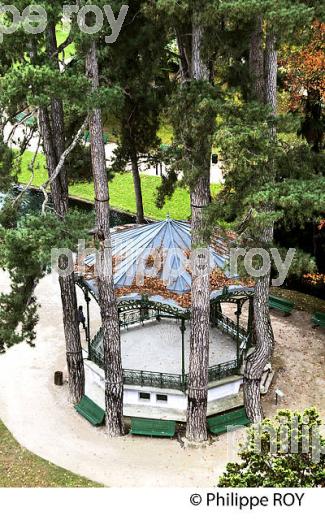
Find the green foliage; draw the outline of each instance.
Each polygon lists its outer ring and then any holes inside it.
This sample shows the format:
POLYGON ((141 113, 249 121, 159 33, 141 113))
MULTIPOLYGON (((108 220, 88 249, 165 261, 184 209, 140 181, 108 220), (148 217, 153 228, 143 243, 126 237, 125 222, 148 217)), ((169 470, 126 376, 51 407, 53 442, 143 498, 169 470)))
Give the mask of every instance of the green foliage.
POLYGON ((0 136, 0 191, 6 191, 13 181, 15 181, 15 172, 13 168, 15 156, 14 151, 11 149, 2 141, 0 136))
POLYGON ((15 115, 17 112, 17 107, 22 106, 44 106, 48 105, 52 97, 60 95, 63 99, 82 107, 85 99, 80 97, 81 90, 86 93, 90 91, 89 83, 86 78, 72 73, 70 68, 64 75, 47 63, 47 58, 44 57, 45 64, 39 65, 26 64, 25 62, 15 64, 12 67, 1 80, 2 89, 1 96, 2 103, 10 109, 15 115), (31 84, 34 87, 30 88, 31 84))
POLYGON ((317 218, 325 204, 325 180, 322 174, 324 170, 324 154, 314 154, 307 145, 297 142, 289 143, 284 140, 273 140, 268 127, 273 120, 268 114, 268 110, 255 103, 244 103, 236 106, 225 104, 223 117, 216 134, 216 141, 220 149, 225 180, 224 185, 208 214, 208 220, 232 222, 235 227, 240 225, 245 216, 250 212, 250 219, 248 223, 248 233, 254 236, 262 224, 279 222, 289 229, 298 225, 304 226, 306 222, 317 218), (272 207, 272 213, 267 209, 272 207))
POLYGON ((4 200, 3 205, 0 212, 0 230, 1 228, 8 229, 15 228, 17 225, 18 216, 19 210, 17 206, 13 204, 11 200, 7 198, 7 195, 4 200))
MULTIPOLYGON (((302 278, 302 276, 309 273, 313 273, 317 272, 317 267, 315 259, 309 254, 299 249, 296 249, 295 255, 291 264, 288 272, 287 279, 293 278, 298 279, 302 278)), ((283 259, 285 258, 287 253, 287 249, 278 246, 279 253, 283 259)))
POLYGON ((279 412, 274 420, 266 419, 258 426, 252 427, 248 430, 247 441, 242 445, 239 454, 242 462, 228 464, 226 471, 221 477, 218 486, 223 487, 280 487, 325 487, 325 457, 324 452, 325 440, 320 433, 321 421, 318 412, 313 408, 309 408, 302 413, 285 410, 279 412))
POLYGON ((34 346, 35 338, 35 327, 38 321, 37 311, 38 307, 34 292, 39 281, 51 270, 51 248, 68 248, 75 251, 78 239, 87 239, 87 231, 91 226, 89 213, 85 214, 78 211, 71 211, 64 221, 58 219, 54 213, 41 214, 30 214, 18 219, 18 212, 9 209, 8 202, 3 213, 1 211, 0 242, 0 268, 9 272, 11 284, 10 294, 0 294, 0 350, 4 351, 5 347, 9 347, 24 340, 31 346, 34 346), (12 224, 16 214, 16 225, 12 224))
POLYGON ((130 4, 126 22, 123 26, 117 42, 109 50, 109 67, 105 67, 105 73, 112 82, 120 86, 124 94, 123 102, 116 116, 119 128, 119 141, 112 169, 116 172, 124 170, 127 163, 131 160, 147 159, 159 145, 160 141, 157 135, 160 124, 160 115, 169 86, 168 64, 166 51, 167 37, 164 24, 145 16, 142 11, 145 1, 137 0, 130 4), (133 23, 126 23, 130 19, 133 23))
POLYGON ((174 166, 176 170, 183 172, 184 178, 184 183, 191 188, 195 185, 202 174, 202 168, 210 168, 210 159, 213 140, 216 124, 216 118, 218 107, 218 89, 212 85, 205 81, 198 81, 194 80, 180 86, 174 96, 171 105, 171 119, 174 129, 175 134, 174 139, 174 144, 181 153, 180 158, 174 166), (207 158, 209 162, 207 165, 207 158))
POLYGON ((177 184, 193 189, 203 172, 210 169, 210 162, 213 139, 216 125, 216 118, 218 107, 219 92, 217 88, 206 81, 195 81, 180 84, 171 99, 169 114, 174 132, 173 144, 167 148, 162 157, 169 171, 167 176, 163 178, 162 184, 158 191, 157 200, 159 207, 163 205, 166 197, 170 198, 177 184), (178 181, 180 171, 183 177, 178 181))
MULTIPOLYGON (((315 175, 310 179, 304 179, 300 181, 296 179, 287 179, 273 185, 266 184, 264 188, 260 192, 253 194, 247 199, 255 208, 267 204, 272 204, 275 210, 276 221, 282 221, 287 229, 299 225, 303 227, 305 223, 314 219, 322 212, 325 206, 325 178, 315 175)), ((305 162, 306 170, 307 166, 305 162)))
POLYGON ((308 5, 304 1, 288 0, 224 0, 220 2, 219 11, 220 15, 226 16, 240 24, 251 22, 257 15, 262 14, 266 22, 272 26, 276 32, 278 41, 282 38, 288 38, 288 34, 292 39, 292 33, 297 32, 310 23, 315 13, 314 6, 308 5))

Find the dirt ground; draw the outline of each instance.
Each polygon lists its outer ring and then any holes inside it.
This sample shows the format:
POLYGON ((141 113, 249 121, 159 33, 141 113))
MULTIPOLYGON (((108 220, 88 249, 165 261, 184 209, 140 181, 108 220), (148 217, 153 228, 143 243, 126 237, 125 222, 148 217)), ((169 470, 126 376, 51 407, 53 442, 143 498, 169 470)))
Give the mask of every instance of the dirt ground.
POLYGON ((289 408, 300 411, 310 406, 317 406, 325 422, 325 334, 324 329, 314 329, 311 324, 310 314, 299 311, 294 311, 291 317, 284 318, 272 311, 272 321, 276 342, 272 365, 275 375, 270 391, 263 399, 263 403, 266 415, 270 416, 275 414, 278 408, 275 404, 275 390, 280 389, 285 394, 280 403, 282 408, 289 408))
MULTIPOLYGON (((221 436, 214 441, 199 449, 184 448, 178 440, 151 439, 127 436, 120 439, 108 440, 103 428, 95 429, 78 415, 67 401, 67 387, 60 388, 53 385, 53 374, 55 370, 65 370, 65 353, 58 283, 50 276, 41 282, 37 290, 37 295, 41 304, 40 319, 37 329, 37 344, 34 350, 22 344, 13 348, 0 358, 0 417, 21 445, 40 456, 71 471, 109 486, 123 487, 166 486, 182 487, 215 485, 227 462, 235 459, 239 440, 243 433, 235 432, 221 436)), ((312 329, 309 314, 296 311, 291 317, 285 318, 279 314, 272 313, 276 342, 273 364, 276 374, 269 393, 263 400, 267 415, 273 415, 278 408, 288 407, 301 410, 308 406, 316 405, 325 420, 325 335, 322 331, 312 329), (275 407, 275 391, 278 387, 285 393, 281 403, 275 407)), ((0 271, 0 291, 8 290, 8 277, 0 271)))
MULTIPOLYGON (((272 361, 272 367, 275 373, 271 386, 267 395, 262 397, 265 416, 274 416, 279 408, 287 408, 302 411, 307 407, 317 406, 325 423, 325 329, 313 328, 310 313, 294 310, 291 316, 285 318, 282 312, 271 310, 271 317, 275 340, 275 346, 272 361), (275 392, 278 388, 285 394, 279 403, 275 405, 275 392)), ((235 307, 229 304, 224 304, 223 311, 233 320, 235 307)), ((241 318, 242 325, 246 326, 248 311, 246 303, 241 318)))

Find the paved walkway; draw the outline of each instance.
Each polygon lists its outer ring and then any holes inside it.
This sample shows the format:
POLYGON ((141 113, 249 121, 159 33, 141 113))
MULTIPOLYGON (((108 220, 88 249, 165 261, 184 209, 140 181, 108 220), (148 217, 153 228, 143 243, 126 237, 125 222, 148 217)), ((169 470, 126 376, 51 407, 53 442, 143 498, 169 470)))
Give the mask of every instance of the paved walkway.
MULTIPOLYGON (((140 438, 128 436, 118 439, 108 439, 103 428, 95 429, 74 411, 73 407, 67 402, 67 384, 63 388, 53 386, 53 374, 55 370, 65 370, 64 340, 63 336, 60 301, 57 282, 50 276, 40 282, 37 293, 41 305, 40 320, 37 329, 37 345, 34 350, 23 344, 14 347, 0 358, 0 417, 15 437, 23 446, 42 457, 69 470, 109 486, 125 487, 160 486, 167 487, 214 486, 228 459, 236 455, 238 440, 235 435, 219 437, 214 443, 206 447, 197 449, 184 449, 177 440, 140 438)), ((0 292, 8 288, 8 277, 0 270, 0 292)))

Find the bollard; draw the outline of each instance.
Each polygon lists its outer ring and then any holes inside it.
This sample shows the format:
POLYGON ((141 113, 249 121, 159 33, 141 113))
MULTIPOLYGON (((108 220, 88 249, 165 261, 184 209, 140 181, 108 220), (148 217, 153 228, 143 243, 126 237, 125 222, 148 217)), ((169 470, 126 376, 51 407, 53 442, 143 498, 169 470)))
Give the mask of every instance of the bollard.
POLYGON ((57 386, 63 386, 63 372, 60 371, 56 371, 54 374, 54 384, 57 386))

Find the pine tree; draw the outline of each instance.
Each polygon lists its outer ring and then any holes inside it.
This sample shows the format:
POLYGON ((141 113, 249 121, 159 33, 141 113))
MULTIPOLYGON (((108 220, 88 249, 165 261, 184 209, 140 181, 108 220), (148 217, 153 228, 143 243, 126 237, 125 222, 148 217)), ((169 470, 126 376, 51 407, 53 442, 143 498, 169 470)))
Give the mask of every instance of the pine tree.
POLYGON ((210 173, 212 142, 215 126, 217 90, 212 83, 213 76, 211 68, 211 52, 207 43, 213 23, 206 14, 209 2, 194 2, 179 4, 175 2, 158 2, 158 9, 162 9, 163 16, 167 16, 170 29, 177 41, 179 60, 179 81, 172 99, 170 113, 174 131, 174 155, 168 177, 164 178, 159 201, 163 201, 166 194, 170 195, 177 181, 179 172, 183 174, 182 183, 191 191, 191 221, 193 258, 192 267, 192 293, 189 372, 188 381, 188 401, 186 437, 191 441, 198 442, 207 440, 206 414, 207 410, 209 342, 210 286, 207 247, 209 240, 204 234, 204 212, 211 200, 210 189, 210 173))
MULTIPOLYGON (((281 204, 288 206, 297 204, 295 198, 301 190, 294 181, 295 174, 301 182, 301 174, 293 170, 297 168, 294 157, 298 150, 292 150, 288 153, 285 145, 277 140, 276 132, 277 124, 277 49, 280 41, 289 38, 291 24, 302 27, 310 19, 311 11, 303 6, 288 2, 280 2, 276 11, 272 9, 272 1, 267 5, 242 1, 229 2, 228 16, 235 18, 236 22, 249 29, 247 43, 248 51, 249 87, 242 88, 243 99, 231 98, 231 104, 224 115, 224 120, 217 135, 218 143, 224 163, 225 185, 218 198, 215 210, 219 217, 233 219, 239 223, 241 217, 246 222, 244 231, 239 225, 240 233, 239 240, 244 240, 249 247, 261 247, 267 251, 273 242, 273 231, 275 223, 286 216, 280 209, 281 204), (277 197, 275 193, 286 192, 285 200, 277 197), (292 182, 283 182, 288 177, 292 177, 292 182), (284 170, 284 157, 288 162, 284 170)), ((253 422, 261 422, 263 415, 260 397, 260 382, 264 367, 272 355, 273 336, 268 307, 270 276, 270 268, 266 275, 257 279, 255 287, 253 341, 255 349, 246 360, 244 379, 244 392, 246 411, 253 422)), ((313 205, 301 209, 299 213, 317 211, 317 204, 318 182, 314 183, 306 197, 313 201, 313 205)), ((305 160, 303 177, 315 177, 312 161, 307 160, 308 155, 305 160)))
MULTIPOLYGON (((90 112, 89 119, 92 163, 95 191, 96 231, 95 235, 99 242, 99 249, 97 271, 97 281, 102 322, 105 378, 105 402, 107 431, 109 436, 113 437, 123 435, 124 431, 123 420, 123 378, 120 339, 120 331, 119 318, 116 298, 114 290, 112 250, 110 228, 110 215, 108 181, 106 166, 105 151, 102 121, 102 109, 95 106, 90 112)), ((87 74, 92 83, 93 90, 95 94, 99 87, 99 74, 96 45, 96 41, 92 41, 86 59, 86 66, 87 74)))
MULTIPOLYGON (((32 107, 33 112, 39 114, 39 128, 42 139, 49 177, 54 209, 58 217, 64 221, 68 210, 68 183, 67 172, 63 166, 52 181, 52 178, 66 149, 64 121, 64 111, 62 90, 65 79, 61 73, 59 65, 59 51, 56 40, 56 26, 62 18, 62 5, 58 2, 46 4, 48 16, 48 25, 44 34, 32 35, 21 33, 20 47, 9 50, 13 65, 8 68, 3 79, 4 90, 3 99, 8 113, 16 112, 18 107, 32 107)), ((84 392, 84 376, 83 359, 77 315, 77 300, 73 274, 66 277, 59 277, 61 296, 69 378, 70 399, 74 403, 79 402, 84 392)), ((5 45, 9 45, 13 38, 9 38, 5 45)), ((71 77, 68 81, 72 86, 75 77, 71 82, 71 77)), ((24 302, 27 305, 31 296, 24 302)))
MULTIPOLYGON (((63 318, 65 338, 67 348, 66 351, 69 380, 70 398, 73 403, 78 403, 81 399, 85 392, 85 379, 83 357, 77 311, 77 299, 74 275, 73 273, 66 276, 59 276, 59 280, 63 313, 63 318)), ((49 178, 53 176, 61 157, 65 151, 64 109, 62 99, 52 96, 50 104, 50 114, 48 107, 40 107, 39 126, 43 140, 43 145, 45 153, 49 178)), ((67 173, 64 166, 51 184, 51 191, 54 209, 60 219, 64 219, 68 211, 69 202, 67 173)), ((56 25, 54 20, 48 23, 47 34, 47 52, 55 68, 60 72, 58 57, 58 47, 56 37, 56 25)))
POLYGON ((169 83, 166 53, 166 31, 163 23, 145 16, 142 12, 145 1, 138 0, 131 3, 129 7, 128 18, 133 23, 127 23, 123 26, 117 42, 109 48, 108 65, 104 70, 113 83, 120 86, 124 94, 123 104, 116 117, 119 129, 119 142, 112 168, 113 171, 123 171, 129 161, 131 163, 137 211, 137 223, 144 223, 144 214, 140 173, 140 162, 145 161, 150 164, 150 159, 158 148, 160 143, 157 134, 159 129, 161 112, 169 83))
MULTIPOLYGON (((254 308, 253 335, 255 346, 254 352, 246 359, 244 377, 244 401, 247 414, 252 422, 258 422, 262 420, 263 414, 260 398, 260 384, 264 369, 272 354, 274 342, 273 332, 270 318, 269 303, 269 292, 271 269, 271 265, 266 274, 256 280, 254 296, 254 308)), ((275 117, 277 105, 276 99, 277 93, 277 53, 275 47, 275 35, 269 30, 267 31, 265 51, 263 47, 263 15, 257 15, 250 43, 250 74, 252 94, 252 98, 261 104, 270 105, 272 116, 275 117)), ((262 225, 258 231, 261 247, 268 248, 273 240, 274 227, 272 221, 267 225, 262 225)), ((275 139, 275 125, 270 126, 270 135, 275 139)), ((265 211, 269 211, 272 209, 266 206, 265 211)))
POLYGON ((5 352, 7 348, 25 340, 29 346, 34 347, 36 338, 35 327, 38 322, 38 311, 39 307, 35 294, 35 290, 40 280, 50 272, 51 266, 51 252, 53 248, 66 248, 72 250, 79 239, 87 239, 91 215, 74 210, 69 212, 64 220, 58 218, 52 211, 44 214, 29 212, 26 216, 16 207, 12 206, 13 199, 9 199, 7 204, 0 213, 0 268, 6 270, 10 276, 10 293, 0 294, 0 338, 2 339, 0 351, 5 352))

